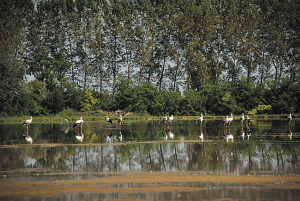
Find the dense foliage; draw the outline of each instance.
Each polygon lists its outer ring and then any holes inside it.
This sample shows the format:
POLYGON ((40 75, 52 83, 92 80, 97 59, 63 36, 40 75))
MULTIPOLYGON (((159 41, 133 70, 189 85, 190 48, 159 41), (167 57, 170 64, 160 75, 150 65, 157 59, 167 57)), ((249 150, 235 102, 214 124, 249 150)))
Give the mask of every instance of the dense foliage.
POLYGON ((0 6, 0 111, 2 116, 13 115, 41 115, 56 114, 65 109, 70 108, 78 111, 115 110, 119 109, 132 112, 148 113, 154 115, 173 114, 178 115, 223 114, 247 112, 258 113, 300 113, 300 67, 299 63, 300 41, 300 4, 298 0, 254 0, 244 1, 228 0, 224 1, 208 0, 75 0, 43 0, 39 1, 25 0, 3 1, 0 6))

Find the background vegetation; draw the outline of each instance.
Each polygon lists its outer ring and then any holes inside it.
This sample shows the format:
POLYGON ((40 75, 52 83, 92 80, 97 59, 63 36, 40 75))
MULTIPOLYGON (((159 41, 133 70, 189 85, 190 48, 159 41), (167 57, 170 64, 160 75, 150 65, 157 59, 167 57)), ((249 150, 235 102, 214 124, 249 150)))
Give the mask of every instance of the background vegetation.
POLYGON ((163 115, 167 114, 184 115, 214 114, 221 115, 232 113, 267 114, 300 113, 300 68, 299 64, 300 42, 300 4, 298 0, 249 0, 245 1, 229 0, 225 1, 211 0, 74 0, 12 0, 1 2, 0 10, 0 116, 30 115, 40 116, 58 113, 66 109, 85 112, 102 110, 111 111, 119 109, 129 112, 147 113, 153 115, 163 115))

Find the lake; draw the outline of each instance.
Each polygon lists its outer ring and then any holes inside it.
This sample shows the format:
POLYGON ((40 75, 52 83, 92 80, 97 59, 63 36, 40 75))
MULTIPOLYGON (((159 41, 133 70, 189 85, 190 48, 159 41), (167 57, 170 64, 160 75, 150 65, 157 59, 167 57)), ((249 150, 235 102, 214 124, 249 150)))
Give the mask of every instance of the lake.
MULTIPOLYGON (((174 122, 165 124, 161 121, 145 121, 125 120, 123 124, 91 121, 74 128, 65 122, 33 123, 26 128, 18 124, 8 124, 0 125, 0 155, 1 159, 0 168, 0 187, 7 186, 7 182, 18 182, 13 185, 18 185, 23 182, 46 182, 71 181, 101 181, 106 179, 132 177, 140 174, 144 177, 149 176, 149 181, 152 179, 154 173, 159 175, 158 179, 164 176, 183 177, 184 181, 169 181, 165 183, 157 182, 125 182, 107 184, 97 183, 95 193, 91 190, 69 192, 59 196, 54 193, 49 195, 45 192, 51 199, 58 200, 63 196, 65 200, 100 199, 192 200, 203 199, 244 199, 248 200, 257 199, 275 199, 300 198, 299 187, 300 165, 299 160, 300 146, 300 125, 299 121, 265 120, 253 120, 249 125, 235 120, 230 125, 226 126, 219 120, 207 120, 201 124, 194 120, 175 120, 174 122), (273 185, 263 182, 232 182, 237 179, 246 177, 251 178, 276 178, 280 177, 297 178, 297 181, 291 181, 283 184, 299 186, 293 188, 282 186, 275 189, 273 185), (209 182, 199 180, 210 176, 226 176, 233 181, 224 182, 220 181, 209 182), (109 188, 117 188, 119 192, 102 192, 101 190, 109 188), (131 192, 132 188, 143 189, 148 189, 143 192, 131 192), (192 182, 188 179, 192 174, 198 182, 192 182), (161 188, 152 191, 148 190, 157 186, 161 188), (165 186, 171 186, 170 190, 163 190, 165 186), (124 192, 120 189, 127 189, 128 192, 124 192)), ((3 199, 12 200, 19 200, 36 199, 37 195, 23 194, 18 195, 6 194, 1 195, 1 190, 0 195, 3 199)))

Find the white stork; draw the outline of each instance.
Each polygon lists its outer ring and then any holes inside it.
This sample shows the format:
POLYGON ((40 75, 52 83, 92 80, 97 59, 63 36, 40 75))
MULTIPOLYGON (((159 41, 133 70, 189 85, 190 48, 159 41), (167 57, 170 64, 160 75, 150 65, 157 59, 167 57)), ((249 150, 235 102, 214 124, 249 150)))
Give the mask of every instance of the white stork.
POLYGON ((288 115, 288 120, 291 121, 292 119, 292 117, 291 112, 289 116, 288 115))
POLYGON ((199 123, 202 123, 204 119, 203 118, 203 114, 201 112, 201 115, 199 119, 198 118, 199 123))
POLYGON ((240 118, 240 122, 243 122, 245 120, 244 113, 242 113, 242 116, 240 118))
POLYGON ((166 123, 168 121, 168 117, 166 115, 163 119, 163 123, 166 123))
POLYGON ((75 122, 74 121, 73 128, 74 128, 78 125, 82 125, 83 123, 83 119, 81 116, 80 119, 75 122))
POLYGON ((251 120, 249 116, 247 114, 246 121, 249 125, 250 124, 251 120))
POLYGON ((233 120, 233 114, 231 112, 231 117, 228 118, 228 123, 230 124, 233 120))
POLYGON ((168 120, 170 121, 168 122, 172 122, 174 119, 173 115, 171 115, 168 120))
POLYGON ((108 116, 106 116, 106 121, 111 124, 112 124, 112 119, 108 118, 108 116))
POLYGON ((122 123, 122 115, 120 115, 120 117, 118 119, 118 123, 122 123))
POLYGON ((22 126, 28 126, 30 123, 31 125, 31 123, 33 119, 31 115, 30 118, 31 119, 29 119, 24 122, 23 122, 22 126))
POLYGON ((223 121, 223 126, 227 125, 228 123, 228 116, 226 116, 226 117, 223 121))

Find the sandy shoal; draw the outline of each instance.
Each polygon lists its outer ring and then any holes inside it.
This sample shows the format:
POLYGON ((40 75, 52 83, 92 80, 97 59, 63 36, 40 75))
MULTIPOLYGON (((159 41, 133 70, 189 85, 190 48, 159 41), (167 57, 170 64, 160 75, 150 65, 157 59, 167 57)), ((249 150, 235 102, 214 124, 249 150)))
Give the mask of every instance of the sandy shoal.
POLYGON ((200 182, 209 182, 216 183, 214 182, 229 183, 249 183, 270 184, 274 188, 287 188, 300 189, 300 176, 245 176, 223 175, 186 175, 166 174, 166 172, 152 172, 150 173, 146 173, 134 175, 128 175, 103 177, 96 179, 73 180, 61 181, 47 181, 27 182, 5 181, 0 181, 0 197, 7 196, 37 196, 54 195, 58 193, 78 193, 82 192, 101 193, 115 192, 126 193, 148 192, 169 191, 195 191, 204 190, 204 188, 194 186, 190 187, 175 185, 173 184, 193 182, 195 183, 200 182), (120 184, 131 184, 126 187, 115 187, 120 184), (143 184, 136 188, 134 184, 143 184))

